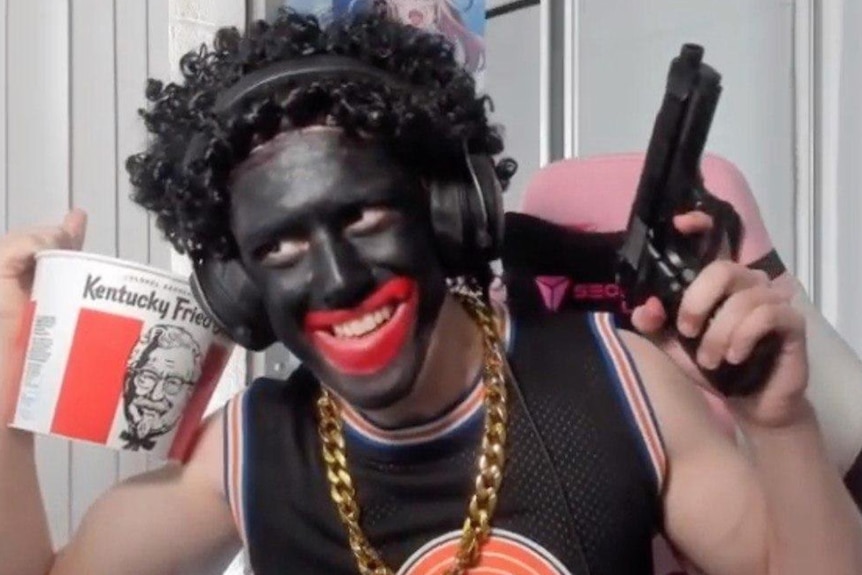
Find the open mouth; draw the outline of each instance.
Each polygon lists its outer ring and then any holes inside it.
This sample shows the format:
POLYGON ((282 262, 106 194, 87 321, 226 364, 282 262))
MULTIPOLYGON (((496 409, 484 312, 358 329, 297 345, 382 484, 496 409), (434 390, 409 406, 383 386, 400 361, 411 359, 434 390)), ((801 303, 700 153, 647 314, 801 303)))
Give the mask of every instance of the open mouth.
POLYGON ((150 418, 154 419, 163 416, 167 410, 162 408, 156 408, 150 405, 135 405, 135 406, 140 417, 145 418, 150 418))
POLYGON ((397 277, 385 283, 355 308, 347 310, 310 311, 305 318, 305 330, 316 347, 333 366, 343 373, 354 375, 369 375, 381 370, 395 358, 406 340, 415 321, 418 299, 418 291, 414 280, 403 277, 397 277))

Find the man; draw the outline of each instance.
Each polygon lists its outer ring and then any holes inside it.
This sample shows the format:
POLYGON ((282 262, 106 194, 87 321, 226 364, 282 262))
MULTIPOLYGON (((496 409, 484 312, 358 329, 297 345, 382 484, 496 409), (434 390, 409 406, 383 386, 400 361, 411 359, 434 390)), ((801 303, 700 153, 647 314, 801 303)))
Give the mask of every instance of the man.
MULTIPOLYGON (((490 213, 494 170, 504 185, 512 171, 509 163, 489 167, 486 157, 502 152, 501 138, 487 120, 486 105, 445 41, 370 14, 321 31, 313 19, 286 13, 271 25, 257 24, 246 39, 222 32, 212 51, 183 59, 184 85, 152 86, 146 122, 155 137, 149 150, 129 163, 138 202, 153 211, 176 247, 193 255, 203 296, 216 312, 229 302, 260 314, 254 323, 222 315, 237 337, 261 346, 277 337, 304 363, 289 382, 261 380, 206 422, 191 460, 122 484, 95 503, 69 547, 53 555, 38 494, 31 436, 4 429, 0 441, 0 568, 16 575, 83 573, 173 574, 247 545, 255 573, 483 573, 649 573, 651 536, 659 529, 708 574, 771 573, 857 573, 862 567, 859 518, 823 451, 818 427, 804 396, 807 377, 803 320, 761 274, 727 262, 709 266, 686 292, 678 324, 685 335, 703 334, 701 366, 745 359, 754 342, 773 331, 783 339, 778 366, 756 396, 734 400, 734 412, 748 436, 751 453, 743 454, 713 426, 699 391, 661 352, 636 334, 615 329, 607 316, 576 315, 517 317, 489 308, 486 291, 494 237, 490 213), (213 297, 207 282, 216 278, 241 287, 242 297, 213 297), (296 69, 330 70, 298 79, 296 69), (727 300, 706 324, 718 301, 727 300), (127 535, 146 531, 146 541, 127 535)), ((11 333, 27 296, 26 281, 34 251, 46 245, 80 245, 84 218, 73 212, 59 229, 8 236, 0 246, 3 334, 11 333)), ((689 213, 676 221, 683 232, 703 229, 703 216, 689 213)))
POLYGON ((202 358, 199 345, 188 331, 180 327, 168 325, 154 325, 144 333, 130 354, 125 380, 123 397, 126 428, 119 436, 126 442, 125 448, 151 450, 155 445, 154 439, 173 430, 200 374, 202 358))

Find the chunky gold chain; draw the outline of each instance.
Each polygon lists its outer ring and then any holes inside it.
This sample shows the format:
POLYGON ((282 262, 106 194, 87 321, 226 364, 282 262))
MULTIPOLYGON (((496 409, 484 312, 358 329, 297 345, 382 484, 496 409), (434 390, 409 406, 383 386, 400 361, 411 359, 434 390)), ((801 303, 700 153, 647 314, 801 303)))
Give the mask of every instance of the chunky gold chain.
MULTIPOLYGON (((484 347, 482 377, 485 388, 485 423, 474 493, 469 503, 467 515, 463 525, 459 549, 446 575, 462 575, 478 563, 482 546, 490 535, 491 521, 497 505, 505 460, 507 412, 503 351, 494 316, 489 307, 474 290, 464 287, 452 291, 482 330, 484 347)), ((394 575, 369 542, 360 525, 360 513, 355 490, 347 464, 341 418, 337 406, 325 388, 317 403, 319 422, 318 426, 331 497, 348 532, 349 543, 361 575, 394 575)))

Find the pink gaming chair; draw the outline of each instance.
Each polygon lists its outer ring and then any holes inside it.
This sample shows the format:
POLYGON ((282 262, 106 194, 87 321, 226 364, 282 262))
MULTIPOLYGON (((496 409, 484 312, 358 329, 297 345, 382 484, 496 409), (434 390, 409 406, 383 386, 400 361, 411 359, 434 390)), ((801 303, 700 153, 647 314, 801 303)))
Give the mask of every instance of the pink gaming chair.
MULTIPOLYGON (((608 309, 608 294, 614 296, 612 267, 606 259, 612 256, 607 243, 619 238, 626 225, 645 156, 635 153, 558 161, 543 168, 531 179, 519 213, 554 224, 560 228, 594 234, 603 248, 577 262, 585 268, 547 274, 537 273, 529 279, 532 288, 547 309, 554 310, 560 308, 563 299, 586 294, 587 300, 579 302, 582 306, 608 309), (589 277, 588 284, 579 283, 581 277, 589 277), (589 301, 589 293, 596 295, 595 300, 589 301)), ((712 194, 732 204, 744 223, 744 235, 740 251, 740 262, 767 269, 777 286, 793 289, 794 283, 776 254, 746 180, 733 164, 717 156, 707 154, 701 164, 706 187, 712 194)), ((692 568, 683 569, 684 560, 677 557, 663 539, 657 538, 654 546, 656 559, 655 574, 666 575, 697 572, 692 568)), ((721 398, 711 392, 703 390, 717 420, 728 435, 733 436, 736 427, 721 398)), ((695 377, 698 372, 687 356, 679 354, 673 358, 695 377)), ((559 250, 551 249, 547 251, 549 257, 559 257, 559 250)), ((619 309, 619 313, 624 316, 627 310, 619 309)), ((511 297, 513 285, 507 288, 511 297)), ((532 243, 544 243, 540 238, 532 243)))
MULTIPOLYGON (((614 288, 613 259, 633 201, 643 161, 641 153, 561 160, 545 167, 533 176, 518 212, 507 214, 507 241, 503 253, 504 285, 498 286, 497 297, 506 298, 513 308, 518 305, 539 306, 552 310, 568 305, 588 309, 614 311, 624 324, 629 311, 622 308, 614 288)), ((744 229, 739 262, 768 271, 775 288, 787 290, 806 319, 810 380, 807 394, 817 413, 830 458, 843 475, 850 493, 862 509, 862 400, 862 362, 809 299, 800 283, 786 270, 774 248, 746 179, 732 163, 715 155, 705 155, 701 165, 706 188, 717 197, 732 204, 742 219, 744 229)), ((656 539, 656 575, 686 574, 665 542, 656 539)), ((703 389, 717 421, 730 436, 737 429, 721 398, 703 389)), ((691 360, 677 348, 668 350, 675 361, 693 377, 701 379, 691 360)))

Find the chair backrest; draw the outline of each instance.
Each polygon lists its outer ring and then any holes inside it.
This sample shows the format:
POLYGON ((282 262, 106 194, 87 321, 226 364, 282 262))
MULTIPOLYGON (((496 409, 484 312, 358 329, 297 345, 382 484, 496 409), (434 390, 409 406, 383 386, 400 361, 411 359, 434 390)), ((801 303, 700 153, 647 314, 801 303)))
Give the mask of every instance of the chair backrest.
MULTIPOLYGON (((519 210, 507 216, 507 247, 503 262, 507 275, 507 287, 513 299, 520 301, 538 295, 546 308, 555 309, 566 303, 587 309, 619 309, 620 301, 613 274, 613 255, 627 223, 644 160, 642 152, 567 159, 549 164, 534 175, 527 188, 519 210), (524 285, 525 276, 532 276, 535 285, 524 285)), ((766 269, 779 284, 787 281, 785 269, 775 251, 748 183, 738 168, 725 159, 715 155, 705 155, 702 161, 704 184, 709 192, 733 205, 744 223, 743 239, 739 255, 741 263, 766 269)))
MULTIPOLYGON (((622 231, 625 227, 644 162, 643 153, 629 153, 567 159, 552 163, 537 172, 530 182, 523 198, 520 211, 566 227, 598 232, 622 231)), ((739 259, 744 263, 751 263, 769 253, 773 247, 750 186, 741 172, 733 163, 717 155, 705 154, 700 165, 706 189, 714 195, 732 204, 745 224, 745 234, 739 259)))

